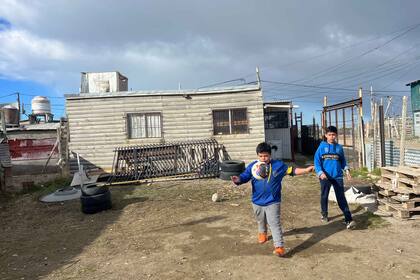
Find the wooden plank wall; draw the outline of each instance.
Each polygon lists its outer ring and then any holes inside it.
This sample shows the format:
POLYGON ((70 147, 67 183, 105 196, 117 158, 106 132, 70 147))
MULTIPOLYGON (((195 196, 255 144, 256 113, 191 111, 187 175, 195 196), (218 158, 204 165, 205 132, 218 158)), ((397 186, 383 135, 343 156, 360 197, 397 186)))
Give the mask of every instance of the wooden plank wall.
MULTIPOLYGON (((118 146, 166 142, 210 138, 214 138, 220 143, 225 145, 227 151, 232 159, 240 159, 249 162, 256 158, 255 149, 256 145, 264 140, 264 123, 262 94, 260 90, 219 93, 192 95, 189 100, 181 95, 171 95, 115 96, 108 98, 66 98, 66 108, 68 116, 70 135, 70 153, 79 153, 85 166, 89 168, 98 167, 106 171, 110 171, 112 167, 114 148, 118 146), (249 133, 234 135, 213 135, 212 109, 247 108, 249 123, 249 133), (162 112, 162 138, 136 139, 128 139, 126 128, 126 114, 136 112, 162 112)), ((77 161, 71 157, 70 162, 71 171, 75 171, 77 167, 77 161)))

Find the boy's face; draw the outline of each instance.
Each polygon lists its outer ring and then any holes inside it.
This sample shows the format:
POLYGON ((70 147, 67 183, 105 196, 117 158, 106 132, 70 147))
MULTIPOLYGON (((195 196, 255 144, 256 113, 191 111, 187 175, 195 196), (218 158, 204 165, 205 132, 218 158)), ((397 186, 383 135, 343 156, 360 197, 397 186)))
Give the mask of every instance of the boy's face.
POLYGON ((264 162, 268 164, 270 162, 271 158, 271 154, 270 154, 267 152, 262 152, 257 154, 258 156, 259 161, 264 162))
POLYGON ((336 141, 337 135, 337 134, 333 132, 329 132, 325 134, 325 136, 327 140, 328 143, 334 143, 336 141))

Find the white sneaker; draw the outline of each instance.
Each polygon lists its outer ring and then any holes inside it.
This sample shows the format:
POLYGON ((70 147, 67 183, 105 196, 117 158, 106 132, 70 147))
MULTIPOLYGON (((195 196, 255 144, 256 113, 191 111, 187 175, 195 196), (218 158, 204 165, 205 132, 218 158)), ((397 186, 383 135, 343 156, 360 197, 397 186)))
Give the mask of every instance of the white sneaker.
POLYGON ((350 230, 354 229, 356 226, 356 222, 352 221, 348 222, 346 222, 346 228, 350 230))

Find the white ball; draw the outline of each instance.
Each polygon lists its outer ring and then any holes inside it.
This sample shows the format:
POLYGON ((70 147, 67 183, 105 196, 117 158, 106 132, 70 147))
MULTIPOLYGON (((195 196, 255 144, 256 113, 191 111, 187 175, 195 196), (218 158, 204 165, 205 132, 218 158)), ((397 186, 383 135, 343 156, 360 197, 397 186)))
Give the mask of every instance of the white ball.
POLYGON ((215 202, 219 201, 219 197, 218 193, 214 193, 212 196, 212 201, 215 202))
POLYGON ((252 166, 252 171, 251 169, 252 174, 255 179, 260 180, 265 179, 265 177, 262 177, 261 174, 259 174, 260 167, 264 165, 266 166, 267 164, 264 162, 259 161, 257 162, 252 166))

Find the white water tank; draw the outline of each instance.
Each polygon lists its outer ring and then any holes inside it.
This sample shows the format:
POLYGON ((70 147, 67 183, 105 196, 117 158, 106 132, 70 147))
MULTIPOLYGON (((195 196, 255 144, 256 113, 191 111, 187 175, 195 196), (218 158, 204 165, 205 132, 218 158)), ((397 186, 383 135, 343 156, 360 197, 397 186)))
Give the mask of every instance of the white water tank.
POLYGON ((49 99, 46 97, 41 96, 37 96, 33 98, 31 103, 32 107, 32 114, 36 115, 39 114, 50 114, 51 112, 51 105, 49 99))

